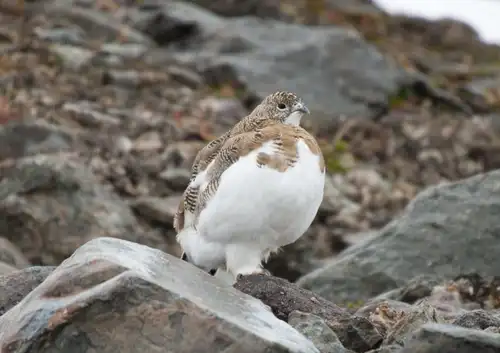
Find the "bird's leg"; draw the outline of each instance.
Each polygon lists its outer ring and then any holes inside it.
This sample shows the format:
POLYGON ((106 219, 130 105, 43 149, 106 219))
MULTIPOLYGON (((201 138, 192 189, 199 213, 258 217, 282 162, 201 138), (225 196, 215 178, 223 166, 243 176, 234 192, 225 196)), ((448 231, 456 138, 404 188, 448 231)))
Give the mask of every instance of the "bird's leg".
POLYGON ((236 281, 240 276, 267 272, 262 267, 261 261, 262 257, 262 249, 258 247, 253 247, 246 244, 231 244, 226 247, 226 268, 233 276, 236 281))

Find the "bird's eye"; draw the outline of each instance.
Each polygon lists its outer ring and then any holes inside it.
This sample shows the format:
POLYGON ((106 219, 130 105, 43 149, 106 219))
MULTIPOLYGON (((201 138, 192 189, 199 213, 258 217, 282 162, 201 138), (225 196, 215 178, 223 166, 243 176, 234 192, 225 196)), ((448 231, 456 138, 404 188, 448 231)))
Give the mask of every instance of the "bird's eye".
POLYGON ((279 104, 278 105, 278 109, 283 110, 286 108, 286 105, 282 103, 281 103, 279 104))

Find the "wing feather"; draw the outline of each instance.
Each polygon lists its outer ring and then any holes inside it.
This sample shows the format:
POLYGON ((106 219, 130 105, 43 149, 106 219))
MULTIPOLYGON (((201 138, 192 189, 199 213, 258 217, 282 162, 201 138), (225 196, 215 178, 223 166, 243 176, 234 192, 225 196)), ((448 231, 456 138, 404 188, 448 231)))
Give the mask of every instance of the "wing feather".
POLYGON ((192 166, 190 183, 186 189, 180 202, 179 203, 174 219, 173 225, 175 230, 179 233, 186 225, 186 213, 190 214, 194 213, 198 196, 199 188, 196 186, 192 186, 192 184, 200 172, 204 171, 206 168, 215 157, 224 143, 228 138, 231 132, 229 131, 209 143, 198 152, 192 166))
MULTIPOLYGON (((199 191, 198 201, 195 208, 193 222, 196 223, 199 215, 216 192, 220 182, 220 178, 226 170, 243 156, 262 146, 265 142, 274 141, 278 149, 283 149, 285 145, 291 146, 292 142, 295 143, 296 136, 290 134, 286 139, 283 129, 295 132, 295 127, 278 124, 274 124, 254 131, 241 133, 226 140, 213 160, 210 166, 207 168, 204 183, 207 186, 199 191)), ((283 150, 280 152, 284 156, 283 163, 293 164, 296 156, 287 155, 283 150)))

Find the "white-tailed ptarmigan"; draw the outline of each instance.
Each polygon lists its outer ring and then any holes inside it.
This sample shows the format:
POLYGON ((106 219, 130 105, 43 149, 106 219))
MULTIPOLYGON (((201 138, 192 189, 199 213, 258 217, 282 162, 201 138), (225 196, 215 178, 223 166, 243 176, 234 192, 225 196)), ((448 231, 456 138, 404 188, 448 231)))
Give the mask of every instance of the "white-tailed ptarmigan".
POLYGON ((174 220, 174 227, 178 233, 176 238, 183 250, 183 259, 212 274, 219 268, 224 267, 236 278, 240 275, 263 272, 262 261, 266 261, 271 253, 288 244, 295 242, 310 226, 322 202, 325 176, 325 166, 322 153, 315 139, 299 125, 302 117, 310 112, 302 100, 293 93, 280 91, 268 96, 248 115, 222 136, 211 142, 199 152, 193 164, 191 181, 187 188, 174 220))

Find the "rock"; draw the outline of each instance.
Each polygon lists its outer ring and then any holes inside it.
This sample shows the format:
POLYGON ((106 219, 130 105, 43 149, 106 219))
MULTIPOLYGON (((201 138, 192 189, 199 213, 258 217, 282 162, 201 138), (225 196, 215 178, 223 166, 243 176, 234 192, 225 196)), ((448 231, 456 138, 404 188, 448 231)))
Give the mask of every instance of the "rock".
POLYGON ((348 351, 343 346, 337 336, 320 317, 309 313, 305 313, 298 311, 294 311, 289 314, 288 320, 289 324, 306 337, 311 340, 321 353, 344 353, 348 351))
POLYGON ((204 118, 210 122, 212 134, 219 136, 229 130, 244 117, 249 113, 240 100, 235 97, 231 98, 215 97, 210 96, 203 99, 199 102, 200 113, 204 118))
POLYGON ((286 279, 289 281, 294 282, 301 277, 322 265, 324 260, 329 258, 347 245, 339 237, 335 236, 329 228, 319 223, 319 222, 311 225, 299 239, 293 243, 285 246, 278 252, 271 255, 265 266, 274 276, 286 279))
POLYGON ((491 333, 500 334, 500 327, 489 327, 485 329, 484 332, 489 332, 491 333))
POLYGON ((0 276, 6 275, 17 271, 18 269, 2 261, 0 261, 0 276))
POLYGON ((498 107, 499 103, 498 91, 500 87, 500 79, 493 74, 492 77, 479 78, 471 80, 464 85, 460 90, 461 97, 466 100, 479 111, 491 111, 492 104, 493 105, 498 107))
POLYGON ((366 187, 377 190, 389 191, 390 187, 389 183, 383 179, 381 175, 375 170, 364 166, 366 167, 359 167, 350 169, 346 174, 346 179, 357 188, 366 187))
POLYGON ((365 305, 356 311, 356 315, 367 317, 377 330, 384 338, 381 346, 396 345, 404 345, 406 341, 413 331, 417 329, 425 323, 430 322, 446 322, 440 312, 427 302, 423 301, 413 306, 405 303, 390 300, 376 302, 375 301, 365 305))
POLYGON ((111 42, 116 40, 125 34, 127 43, 132 43, 146 45, 150 47, 153 45, 153 41, 139 31, 127 25, 118 19, 113 17, 112 13, 108 12, 100 11, 90 8, 85 8, 78 6, 73 6, 72 1, 62 0, 56 0, 51 4, 44 4, 43 11, 48 13, 55 18, 60 17, 72 22, 72 24, 82 29, 86 34, 88 38, 97 39, 102 42, 111 42))
POLYGON ((176 81, 189 87, 195 89, 199 87, 203 84, 203 78, 197 73, 193 71, 183 67, 179 66, 169 66, 166 70, 171 77, 176 81))
POLYGON ((275 316, 282 320, 288 321, 290 314, 294 311, 299 311, 315 315, 323 319, 326 323, 335 333, 346 348, 359 352, 364 352, 375 347, 381 340, 381 336, 367 319, 352 315, 330 302, 281 278, 263 275, 252 275, 245 276, 235 283, 234 287, 259 299, 266 304, 271 307, 275 316))
POLYGON ((388 346, 380 347, 380 348, 366 352, 367 353, 399 353, 401 349, 401 346, 397 345, 390 345, 388 346))
POLYGON ((0 162, 6 159, 12 159, 39 154, 53 153, 57 152, 70 151, 73 147, 75 140, 72 135, 55 126, 49 124, 29 121, 17 121, 4 125, 0 125, 0 162))
POLYGON ((100 47, 100 53, 104 53, 108 54, 115 55, 128 59, 139 59, 145 54, 149 47, 143 44, 133 43, 106 43, 100 47))
POLYGON ((500 327, 500 318, 497 317, 486 311, 482 310, 474 310, 463 314, 457 317, 452 323, 454 325, 466 328, 481 330, 485 330, 489 327, 500 327))
POLYGON ((433 306, 447 317, 452 318, 468 310, 477 308, 483 306, 477 300, 470 300, 469 296, 474 293, 470 291, 470 287, 468 282, 460 283, 462 281, 446 281, 443 283, 435 286, 429 296, 423 299, 433 306))
POLYGON ((408 82, 412 80, 403 69, 388 61, 372 46, 363 41, 358 34, 339 27, 326 26, 312 27, 250 17, 227 19, 219 17, 193 5, 180 2, 171 2, 162 8, 165 16, 187 24, 196 25, 193 35, 188 40, 183 38, 181 46, 169 45, 169 49, 177 60, 196 66, 199 71, 204 73, 205 78, 209 84, 218 85, 225 83, 243 83, 249 91, 260 99, 280 87, 292 87, 295 92, 302 96, 314 115, 310 122, 322 119, 325 125, 331 118, 344 114, 348 116, 352 115, 373 116, 377 115, 381 107, 387 106, 389 96, 397 91, 403 81, 408 82))
POLYGON ((367 318, 375 325, 377 329, 382 335, 386 335, 389 321, 394 324, 394 319, 398 319, 401 313, 410 312, 413 307, 409 304, 393 300, 381 300, 374 299, 363 305, 355 311, 355 315, 367 318), (378 320, 383 317, 385 320, 378 320))
POLYGON ((141 75, 141 72, 137 70, 108 70, 102 75, 102 80, 103 84, 108 85, 115 85, 130 89, 136 89, 149 80, 151 78, 146 78, 141 75))
POLYGON ((475 272, 491 276, 497 275, 495 268, 500 265, 500 259, 494 255, 500 250, 499 234, 500 228, 496 214, 500 207, 499 170, 455 182, 431 187, 417 195, 400 216, 378 232, 374 237, 332 260, 325 266, 303 277, 297 281, 299 285, 343 306, 347 302, 364 301, 383 292, 402 286, 411 278, 427 274, 443 280, 464 273, 475 272))
POLYGON ((358 13, 372 14, 374 15, 381 14, 382 11, 377 5, 374 1, 368 0, 369 1, 363 0, 327 0, 326 2, 331 9, 340 10, 347 13, 353 12, 358 13))
POLYGON ((34 34, 40 39, 57 43, 62 44, 79 45, 83 44, 84 40, 85 34, 81 29, 77 28, 52 28, 48 29, 39 27, 34 28, 34 34))
POLYGON ((422 275, 411 279, 403 286, 399 288, 389 291, 378 296, 373 299, 391 299, 396 301, 400 301, 406 303, 412 304, 419 300, 427 297, 431 295, 434 288, 439 282, 434 276, 430 275, 422 275))
MULTIPOLYGON (((446 321, 453 320, 456 316, 465 312, 466 304, 458 291, 448 284, 440 284, 435 286, 427 293, 421 292, 418 300, 413 300, 405 302, 389 299, 383 299, 392 297, 389 293, 395 293, 400 290, 398 289, 376 297, 370 300, 363 308, 364 311, 371 307, 378 306, 375 310, 380 310, 382 307, 385 312, 384 317, 390 316, 386 311, 396 311, 408 313, 408 312, 413 311, 424 303, 436 310, 439 315, 439 317, 446 321), (414 306, 407 304, 408 303, 414 303, 414 306)), ((360 314, 359 310, 357 313, 360 314)), ((398 297, 398 295, 393 297, 398 297)))
POLYGON ((15 269, 22 269, 30 266, 29 262, 18 248, 7 239, 3 237, 0 237, 0 261, 7 265, 11 265, 15 269))
POLYGON ((104 114, 93 109, 89 102, 78 102, 72 103, 68 102, 63 105, 62 110, 66 112, 70 113, 71 117, 77 121, 81 125, 87 127, 91 127, 98 128, 108 126, 118 125, 121 123, 120 119, 107 114, 104 114))
POLYGON ((94 174, 77 160, 66 156, 52 155, 42 156, 30 159, 19 159, 14 165, 2 169, 3 180, 0 184, 0 235, 10 240, 20 249, 30 262, 47 265, 57 265, 76 249, 91 239, 100 236, 122 237, 126 239, 164 249, 166 245, 161 235, 144 231, 126 203, 115 194, 110 185, 102 184, 94 174))
POLYGON ((179 204, 182 198, 181 194, 164 198, 148 196, 142 197, 137 199, 132 202, 131 206, 136 213, 147 220, 156 223, 164 225, 168 227, 173 227, 173 220, 179 204))
POLYGON ((348 198, 349 192, 355 193, 351 188, 355 188, 342 176, 333 176, 325 179, 325 188, 324 197, 321 205, 320 206, 319 213, 325 215, 331 215, 332 213, 336 213, 343 209, 351 210, 355 212, 360 210, 361 206, 355 203, 348 198))
POLYGON ((94 56, 94 52, 77 46, 70 45, 56 44, 52 44, 49 48, 52 53, 58 57, 66 68, 74 70, 79 70, 90 64, 94 56))
POLYGON ((471 353, 500 352, 500 335, 477 330, 467 329, 452 325, 440 324, 426 324, 414 333, 414 337, 398 352, 400 353, 471 353))
MULTIPOLYGON (((200 150, 204 147, 206 143, 201 142, 197 141, 179 141, 181 142, 176 142, 169 145, 161 157, 162 163, 159 163, 161 166, 159 170, 160 171, 167 168, 180 168, 185 169, 190 171, 195 158, 199 150, 200 150)), ((155 161, 149 163, 157 163, 155 161)))
POLYGON ((133 143, 131 147, 132 150, 141 152, 148 151, 156 151, 161 149, 164 145, 161 138, 160 134, 156 131, 151 131, 140 135, 133 143))
POLYGON ((156 44, 164 46, 169 44, 183 42, 191 38, 196 35, 198 29, 196 23, 189 18, 189 14, 185 19, 182 12, 175 14, 178 16, 172 16, 169 12, 171 11, 161 11, 161 5, 160 5, 149 11, 142 11, 138 9, 129 9, 129 15, 130 22, 134 28, 142 32, 151 38, 156 44))
POLYGON ((191 171, 186 169, 180 168, 169 168, 160 173, 159 177, 167 182, 168 186, 177 191, 183 191, 188 186, 191 176, 191 171))
POLYGON ((283 18, 280 7, 280 2, 276 0, 258 1, 260 0, 243 0, 237 3, 237 4, 232 1, 224 0, 193 0, 192 2, 222 16, 230 17, 243 16, 256 16, 266 18, 274 18, 279 19, 283 18))
POLYGON ((101 352, 154 352, 158 351, 187 352, 203 351, 214 352, 304 352, 319 353, 312 343, 287 324, 274 317, 269 309, 259 301, 230 287, 191 265, 155 249, 119 239, 101 237, 90 241, 81 247, 57 268, 36 288, 19 303, 0 318, 0 348, 6 352, 26 352, 35 346, 40 353, 57 351, 61 353, 85 352, 97 349, 101 352))
POLYGON ((436 309, 424 301, 418 305, 412 307, 411 310, 399 312, 397 318, 392 326, 388 328, 386 337, 384 340, 383 345, 387 345, 396 344, 404 346, 406 342, 413 332, 424 324, 429 322, 434 323, 441 323, 445 321, 440 316, 436 309))
POLYGON ((45 267, 35 266, 16 271, 9 274, 0 276, 0 317, 6 312, 19 303, 24 297, 45 280, 45 279, 56 267, 45 267))

